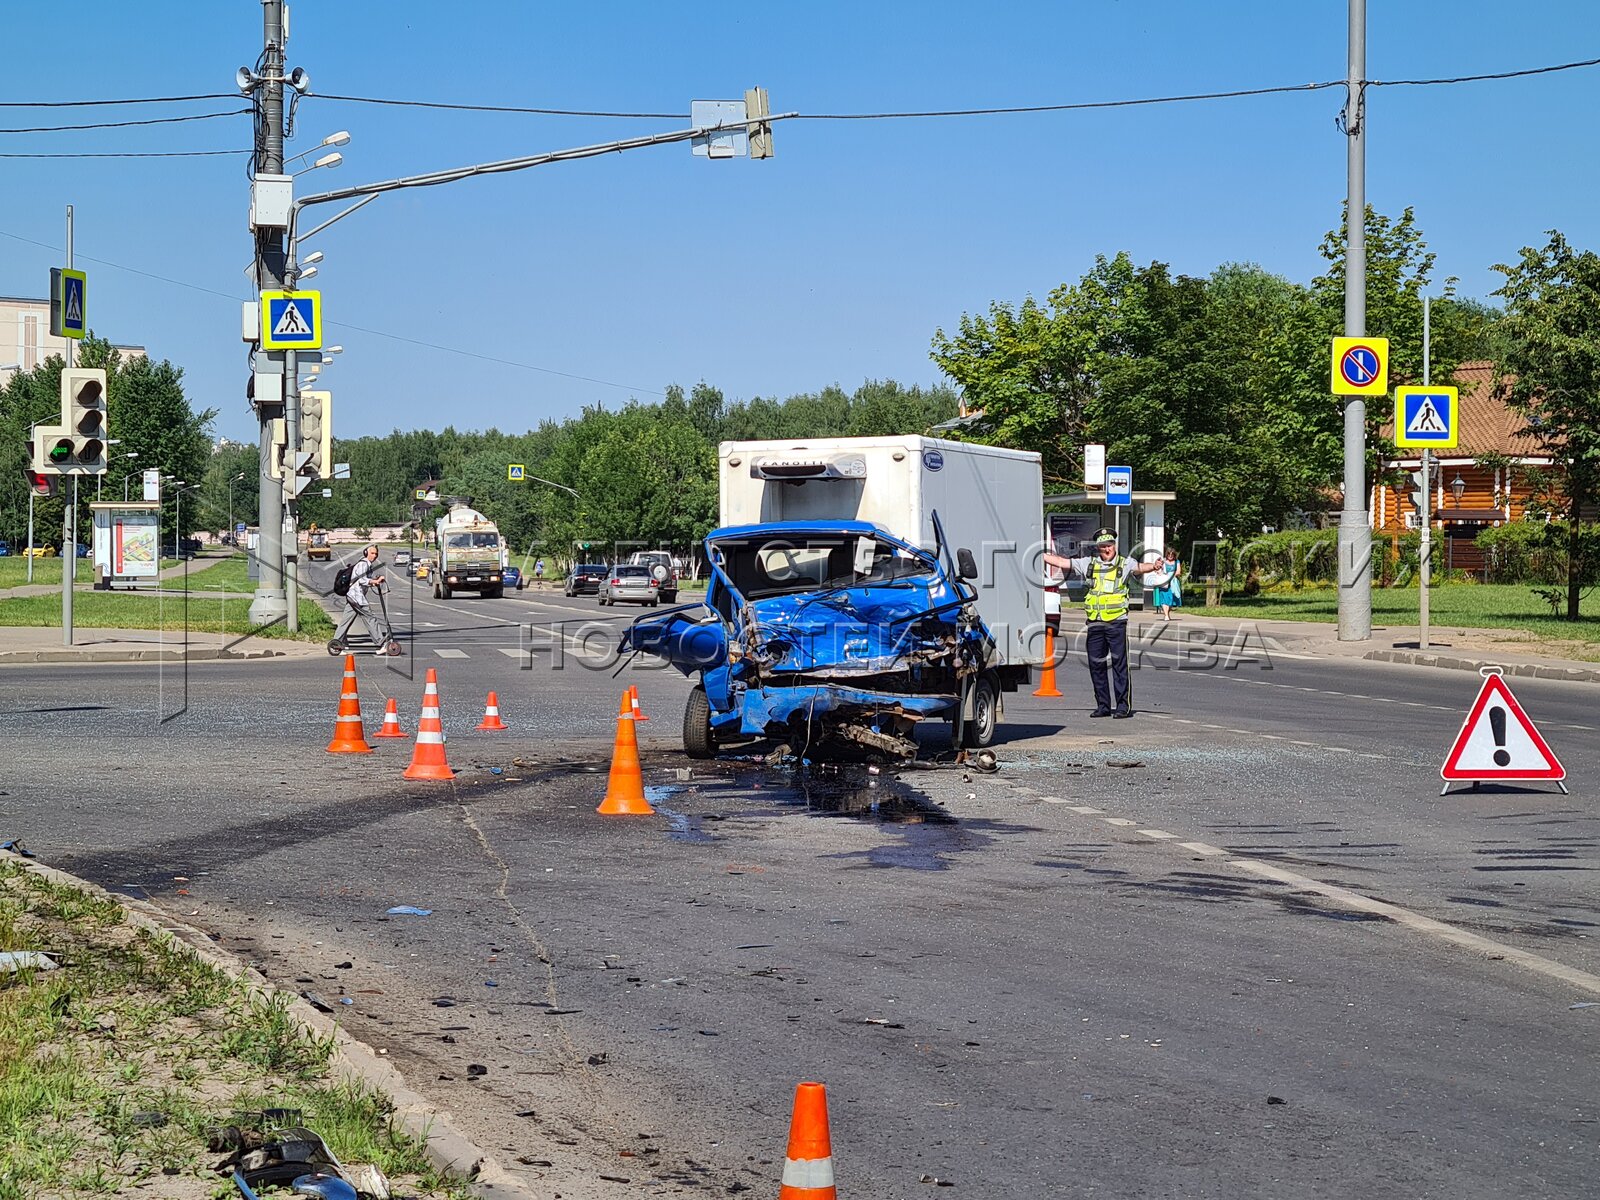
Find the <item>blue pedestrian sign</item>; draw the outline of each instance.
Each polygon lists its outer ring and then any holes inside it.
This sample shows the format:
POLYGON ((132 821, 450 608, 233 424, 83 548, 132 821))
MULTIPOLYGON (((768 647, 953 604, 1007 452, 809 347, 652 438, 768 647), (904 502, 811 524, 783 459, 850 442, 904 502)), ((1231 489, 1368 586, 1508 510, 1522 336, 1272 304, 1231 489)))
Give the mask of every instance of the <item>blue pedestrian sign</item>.
POLYGON ((1128 506, 1132 504, 1133 481, 1131 467, 1127 466, 1107 466, 1105 479, 1106 493, 1105 503, 1110 506, 1128 506))
POLYGON ((86 273, 67 269, 51 268, 51 333, 56 336, 78 340, 84 339, 87 332, 86 305, 86 273))
POLYGON ((524 464, 517 463, 507 464, 507 477, 508 481, 519 482, 525 481, 526 472, 524 464))
POLYGON ((261 292, 261 349, 266 350, 288 350, 321 349, 323 339, 321 296, 319 291, 276 291, 261 292))
POLYGON ((1395 442, 1397 446, 1440 449, 1457 447, 1459 439, 1459 414, 1458 391, 1453 387, 1414 386, 1396 388, 1395 442))

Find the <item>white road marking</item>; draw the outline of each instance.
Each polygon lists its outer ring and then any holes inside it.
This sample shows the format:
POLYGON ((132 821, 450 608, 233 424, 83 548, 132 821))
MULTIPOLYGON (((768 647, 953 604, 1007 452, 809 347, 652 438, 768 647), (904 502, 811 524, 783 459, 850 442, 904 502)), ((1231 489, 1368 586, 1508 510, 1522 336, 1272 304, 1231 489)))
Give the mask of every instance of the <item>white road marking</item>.
POLYGON ((520 660, 532 654, 533 648, 525 649, 527 650, 507 647, 501 647, 500 652, 504 655, 513 659, 520 660))
POLYGON ((1545 957, 1453 926, 1449 924, 1271 864, 1252 859, 1234 858, 1227 865, 1242 871, 1311 891, 1352 909, 1385 917, 1403 926, 1487 957, 1500 958, 1600 996, 1600 977, 1545 957))
POLYGON ((1102 813, 1103 810, 1090 806, 1069 806, 1071 811, 1084 815, 1094 815, 1102 813))
MULTIPOLYGON (((1600 996, 1600 976, 1540 955, 1459 928, 1437 919, 1259 860, 1242 857, 1229 857, 1225 865, 1244 873, 1273 880, 1319 895, 1353 910, 1381 916, 1403 927, 1474 953, 1484 960, 1499 959, 1600 996)), ((1174 842, 1177 848, 1210 857, 1226 856, 1230 852, 1201 841, 1174 842)), ((1179 836, 1157 829, 1139 829, 1140 834, 1159 842, 1179 836)), ((1132 820, 1120 817, 1097 816, 1104 823, 1126 828, 1138 824, 1132 820)), ((1085 815, 1098 815, 1102 811, 1086 806, 1070 806, 1068 810, 1085 815)))
POLYGON ((469 657, 467 652, 457 649, 435 649, 434 653, 441 658, 454 659, 465 659, 469 657))

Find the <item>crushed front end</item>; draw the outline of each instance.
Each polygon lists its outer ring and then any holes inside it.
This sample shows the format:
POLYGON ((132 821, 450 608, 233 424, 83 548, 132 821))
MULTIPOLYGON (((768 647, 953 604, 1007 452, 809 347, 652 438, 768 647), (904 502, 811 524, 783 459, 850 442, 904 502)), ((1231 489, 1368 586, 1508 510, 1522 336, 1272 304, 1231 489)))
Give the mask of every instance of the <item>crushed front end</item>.
POLYGON ((713 739, 775 737, 807 756, 903 759, 916 754, 915 727, 927 718, 955 719, 966 689, 994 655, 993 641, 975 609, 976 592, 932 555, 864 522, 786 522, 715 530, 705 541, 711 572, 705 604, 637 622, 624 638, 624 648, 658 654, 688 675, 701 675, 713 739))

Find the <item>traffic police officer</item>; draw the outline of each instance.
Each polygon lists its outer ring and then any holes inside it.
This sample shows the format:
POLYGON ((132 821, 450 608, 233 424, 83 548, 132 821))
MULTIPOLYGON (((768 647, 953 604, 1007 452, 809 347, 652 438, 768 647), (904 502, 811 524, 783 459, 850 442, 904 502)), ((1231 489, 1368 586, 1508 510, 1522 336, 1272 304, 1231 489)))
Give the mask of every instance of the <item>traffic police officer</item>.
POLYGON ((1161 569, 1162 562, 1141 563, 1130 556, 1117 556, 1117 534, 1104 527, 1095 534, 1096 555, 1068 558, 1046 553, 1043 558, 1047 564, 1079 575, 1090 583, 1085 598, 1087 657, 1097 705, 1091 717, 1127 718, 1132 716, 1127 654, 1128 579, 1161 569))

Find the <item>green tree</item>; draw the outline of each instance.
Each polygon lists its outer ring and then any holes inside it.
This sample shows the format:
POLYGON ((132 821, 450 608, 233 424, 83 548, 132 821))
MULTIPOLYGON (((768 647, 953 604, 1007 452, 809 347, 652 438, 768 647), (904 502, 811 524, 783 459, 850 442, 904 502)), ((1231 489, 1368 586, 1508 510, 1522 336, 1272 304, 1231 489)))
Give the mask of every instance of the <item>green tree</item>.
POLYGON ((1517 262, 1493 268, 1505 276, 1505 284, 1495 293, 1507 302, 1502 325, 1506 348, 1497 365, 1497 394, 1526 421, 1524 430, 1559 467, 1560 476, 1546 490, 1543 498, 1550 514, 1564 516, 1568 538, 1567 619, 1577 621, 1585 574, 1594 569, 1583 554, 1583 524, 1600 498, 1600 257, 1592 251, 1575 251, 1559 231, 1552 231, 1544 248, 1523 247, 1517 262))

